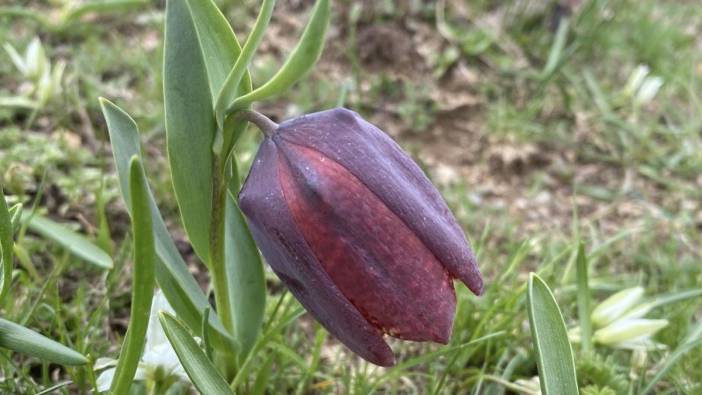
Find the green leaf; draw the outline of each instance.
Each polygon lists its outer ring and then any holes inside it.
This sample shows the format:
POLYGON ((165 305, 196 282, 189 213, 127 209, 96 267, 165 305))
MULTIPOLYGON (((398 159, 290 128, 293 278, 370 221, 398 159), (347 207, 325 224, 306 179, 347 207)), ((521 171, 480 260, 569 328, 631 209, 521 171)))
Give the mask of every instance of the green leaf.
POLYGON ((10 286, 12 274, 12 264, 13 238, 14 228, 11 217, 4 195, 2 186, 0 186, 0 305, 2 305, 10 286))
MULTIPOLYGON (((197 31, 198 38, 207 71, 210 91, 213 103, 215 102, 225 81, 241 52, 241 47, 231 27, 224 16, 212 0, 187 0, 188 5, 193 22, 197 31)), ((251 80, 248 70, 244 70, 243 77, 244 84, 240 84, 238 92, 249 92, 251 88, 251 80)))
POLYGON ((591 303, 588 273, 588 260, 585 252, 584 243, 580 242, 579 244, 576 262, 577 294, 578 315, 580 323, 580 336, 582 340, 582 345, 583 351, 588 352, 592 350, 592 327, 590 319, 591 309, 591 303))
POLYGON ((240 346, 238 358, 243 362, 261 332, 266 300, 265 275, 262 261, 245 219, 238 206, 235 197, 238 192, 238 176, 234 170, 227 196, 225 232, 225 260, 226 270, 229 286, 229 296, 234 322, 234 336, 240 346))
POLYGON ((94 0, 92 1, 87 1, 75 6, 69 8, 69 12, 66 13, 64 17, 64 23, 69 23, 80 18, 89 13, 102 13, 124 11, 149 4, 148 0, 94 0))
MULTIPOLYGON (((241 53, 241 47, 230 25, 212 0, 187 0, 191 16, 196 29, 207 72, 212 103, 216 103, 216 100, 227 77, 241 53)), ((222 131, 220 152, 228 153, 239 135, 243 132, 247 124, 244 120, 237 122, 226 122, 222 131)), ((242 83, 238 85, 237 95, 244 94, 251 91, 251 80, 248 70, 244 70, 242 83)))
POLYGON ((164 56, 164 101, 168 154, 173 185, 184 226, 195 252, 203 262, 209 263, 209 247, 211 231, 213 184, 213 144, 216 132, 216 126, 207 70, 194 23, 185 0, 168 0, 166 9, 164 56))
POLYGON ((268 81, 262 86, 247 94, 236 99, 229 107, 227 113, 242 109, 254 102, 263 100, 286 91, 292 85, 309 72, 320 57, 324 44, 326 31, 330 17, 330 0, 318 0, 313 10, 307 25, 297 45, 279 71, 268 81))
POLYGON ((217 118, 218 125, 223 125, 225 111, 230 104, 236 99, 240 92, 239 86, 246 70, 251 62, 254 54, 260 43, 266 28, 271 18, 276 1, 274 0, 264 0, 255 24, 247 38, 247 40, 236 62, 229 73, 220 91, 216 100, 215 111, 217 118))
POLYGON ((35 232, 59 244, 75 255, 103 269, 112 269, 113 265, 111 257, 104 251, 91 242, 83 236, 67 228, 62 225, 40 215, 26 210, 22 216, 28 218, 28 227, 35 232))
POLYGON ((654 387, 661 379, 665 377, 680 359, 687 353, 692 350, 702 346, 702 321, 700 321, 695 325, 694 325, 686 337, 670 355, 666 359, 656 374, 640 393, 640 394, 645 395, 653 391, 654 387))
POLYGON ((539 77, 544 80, 549 79, 562 63, 564 58, 563 54, 570 23, 568 18, 561 18, 555 37, 550 50, 546 64, 539 77))
MULTIPOLYGON (((165 296, 178 315, 191 329, 199 334, 202 321, 202 313, 210 306, 208 300, 191 274, 170 236, 156 204, 151 191, 147 187, 147 194, 149 198, 156 252, 159 258, 156 265, 156 279, 165 296)), ((105 99, 100 99, 102 109, 107 124, 120 183, 120 189, 127 207, 131 212, 131 202, 129 196, 129 162, 133 155, 140 155, 139 133, 136 124, 128 114, 112 103, 105 99)), ((213 343, 220 347, 229 347, 232 340, 215 314, 211 313, 209 320, 213 343)))
POLYGON ((531 330, 534 342, 541 387, 543 395, 577 395, 578 391, 573 354, 567 335, 566 327, 562 316, 553 294, 543 280, 535 274, 531 272, 528 284, 528 311, 531 330))
POLYGON ((184 326, 174 317, 166 313, 160 313, 160 321, 166 335, 174 349, 184 369, 199 392, 203 394, 213 395, 224 394, 233 394, 224 378, 220 375, 215 367, 207 357, 203 351, 184 326))
POLYGON ((132 219, 132 228, 134 248, 134 267, 132 285, 132 300, 129 325, 122 348, 112 384, 111 391, 116 394, 127 393, 133 381, 139 362, 145 342, 154 290, 154 266, 156 258, 154 244, 148 189, 143 169, 136 154, 130 161, 130 170, 129 185, 132 219))
POLYGON ((88 361, 86 357, 75 351, 30 329, 9 321, 0 318, 0 347, 32 356, 46 361, 68 366, 81 365, 85 365, 88 361))

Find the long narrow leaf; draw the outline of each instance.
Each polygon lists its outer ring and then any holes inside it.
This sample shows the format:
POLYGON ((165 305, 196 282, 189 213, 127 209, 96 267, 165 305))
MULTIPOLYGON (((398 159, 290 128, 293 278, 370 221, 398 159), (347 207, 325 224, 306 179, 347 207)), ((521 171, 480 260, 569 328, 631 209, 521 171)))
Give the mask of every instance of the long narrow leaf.
POLYGON ((219 125, 223 124, 225 110, 234 100, 238 96, 239 88, 242 78, 250 63, 257 48, 262 40, 265 30, 269 23, 275 6, 276 0, 264 0, 261 6, 260 11, 254 26, 251 31, 239 56, 227 77, 220 91, 216 100, 215 111, 219 125))
MULTIPOLYGON (((215 102, 225 81, 241 52, 241 47, 231 27, 224 16, 212 0, 186 0, 196 29, 201 50, 204 58, 213 103, 215 102)), ((245 93, 251 91, 251 82, 248 70, 244 70, 243 77, 238 92, 245 93)))
POLYGON ((313 10, 307 25, 297 45, 279 71, 267 82, 250 93, 236 99, 229 107, 228 112, 232 112, 244 108, 253 102, 263 100, 281 93, 286 90, 311 70, 314 65, 320 57, 324 44, 326 30, 328 26, 330 17, 330 0, 318 0, 313 10))
POLYGON ((166 128, 168 155, 176 198, 185 229, 196 253, 203 262, 209 262, 209 247, 211 231, 213 184, 213 144, 216 132, 216 126, 207 70, 192 16, 185 0, 168 0, 166 7, 163 83, 164 89, 165 124, 166 128))
MULTIPOLYGON (((192 330, 199 334, 202 322, 202 313, 210 306, 208 300, 191 274, 170 236, 149 188, 147 190, 150 206, 156 251, 159 258, 156 265, 156 279, 165 296, 178 315, 188 326, 192 330)), ((128 209, 132 210, 129 196, 129 163, 131 156, 140 155, 139 133, 136 124, 128 114, 112 103, 105 99, 101 99, 101 105, 107 124, 113 150, 114 159, 120 182, 120 189, 128 209)), ((213 343, 221 347, 228 347, 233 340, 229 338, 226 331, 212 310, 209 316, 210 327, 215 330, 211 334, 213 343)))
POLYGON ((0 304, 1 306, 8 292, 11 280, 12 272, 13 231, 13 226, 10 213, 3 192, 2 186, 0 186, 0 304))
POLYGON ((220 394, 229 395, 233 394, 224 378, 220 375, 215 367, 184 326, 174 317, 162 312, 159 317, 163 329, 186 372, 200 393, 211 395, 218 395, 220 394))
POLYGON ((111 388, 113 393, 118 394, 127 393, 133 381, 145 343, 150 311, 154 290, 154 267, 156 258, 148 192, 148 188, 142 167, 136 154, 130 161, 130 170, 129 187, 132 210, 132 230, 134 241, 134 266, 132 286, 132 300, 129 325, 117 366, 111 388))
MULTIPOLYGON (((241 47, 231 27, 224 16, 217 7, 212 0, 187 0, 191 16, 196 29, 201 51, 204 59, 212 98, 212 103, 216 103, 217 98, 225 81, 241 52, 241 47)), ((232 147, 247 125, 247 121, 236 121, 232 122, 225 122, 222 139, 222 153, 230 152, 232 147)), ((246 94, 251 91, 251 80, 248 70, 245 70, 242 81, 238 86, 236 95, 246 94)))
POLYGON ((645 395, 651 392, 659 381, 666 376, 678 361, 687 353, 701 346, 702 346, 702 321, 699 321, 692 329, 688 335, 683 341, 667 358, 656 374, 640 393, 640 394, 645 395))
POLYGON ((9 321, 0 318, 0 347, 33 356, 46 361, 69 366, 85 365, 88 361, 86 357, 75 351, 30 329, 9 321))
POLYGON ((238 186, 236 182, 239 176, 234 175, 227 196, 225 234, 225 260, 229 289, 230 304, 234 321, 234 330, 235 338, 240 346, 238 359, 242 362, 255 343, 261 331, 266 299, 265 278, 263 264, 256 245, 251 235, 246 222, 236 202, 235 195, 238 191, 238 186))
POLYGON ((103 269, 112 269, 113 265, 111 257, 104 251, 91 242, 83 236, 69 229, 62 225, 40 215, 26 210, 23 216, 28 218, 28 227, 35 232, 59 244, 75 255, 96 266, 103 269))
POLYGON ((592 349, 592 328, 590 318, 590 302, 591 302, 589 285, 588 262, 583 242, 581 242, 578 247, 576 262, 577 293, 578 315, 580 323, 580 334, 582 341, 582 345, 583 351, 588 352, 592 349))
POLYGON ((547 285, 536 274, 532 273, 529 279, 527 300, 530 325, 537 359, 541 387, 543 395, 577 395, 578 391, 573 354, 567 335, 566 327, 562 316, 555 299, 547 285))

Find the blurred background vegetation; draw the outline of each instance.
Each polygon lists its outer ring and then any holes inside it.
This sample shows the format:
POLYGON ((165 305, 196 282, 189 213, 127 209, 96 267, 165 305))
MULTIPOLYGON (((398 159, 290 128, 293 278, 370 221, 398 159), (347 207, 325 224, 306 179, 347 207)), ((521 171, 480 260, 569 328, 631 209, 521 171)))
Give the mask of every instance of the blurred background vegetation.
MULTIPOLYGON (((276 120, 342 105, 356 110, 391 135, 417 159, 443 193, 476 247, 489 288, 479 300, 459 286, 459 309, 451 347, 393 342, 404 365, 388 370, 365 365, 333 341, 307 316, 281 330, 273 347, 266 393, 529 393, 529 380, 536 375, 524 302, 524 285, 529 271, 539 271, 554 290, 569 327, 577 323, 573 266, 579 241, 586 242, 594 298, 599 301, 616 290, 641 285, 650 296, 701 288, 702 271, 702 7, 697 0, 515 0, 361 1, 337 0, 324 54, 316 69, 286 95, 256 108, 276 120), (465 344, 487 335, 496 335, 473 345, 465 344)), ((26 256, 16 267, 12 296, 3 308, 8 317, 25 317, 31 326, 94 357, 115 356, 125 329, 129 306, 129 220, 118 192, 106 129, 97 98, 104 95, 131 113, 140 125, 152 187, 179 247, 205 288, 208 281, 182 233, 167 169, 161 80, 163 1, 107 0, 93 4, 76 0, 5 0, 0 6, 0 151, 0 181, 10 202, 36 203, 40 211, 94 238, 115 257, 116 270, 106 275, 27 235, 21 243, 26 256)), ((661 368, 702 317, 702 299, 692 298, 655 309, 651 315, 671 322, 655 339, 667 348, 636 352, 599 347, 593 355, 575 352, 579 378, 586 394, 637 393, 661 368)), ((313 1, 280 0, 253 68, 254 84, 269 78, 294 44, 313 1)), ((67 377, 80 384, 83 374, 0 351, 0 393, 34 393, 67 377)), ((698 348, 676 361, 656 385, 659 393, 702 394, 702 354, 698 348)), ((219 0, 219 5, 242 39, 252 24, 260 2, 251 0, 219 0)), ((259 137, 253 129, 237 147, 245 161, 252 159, 259 137)), ((281 287, 271 274, 268 288, 277 296, 281 287)), ((65 392, 78 391, 79 384, 62 388, 65 392)))

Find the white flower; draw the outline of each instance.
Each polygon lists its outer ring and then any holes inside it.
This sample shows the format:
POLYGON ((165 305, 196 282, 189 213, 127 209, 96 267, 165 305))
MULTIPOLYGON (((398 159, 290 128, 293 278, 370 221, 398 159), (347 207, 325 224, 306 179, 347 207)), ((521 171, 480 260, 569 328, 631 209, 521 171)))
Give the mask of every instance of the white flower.
POLYGON ((622 318, 623 315, 638 304, 644 295, 644 289, 641 287, 633 287, 616 293, 597 305, 591 315, 591 319, 594 325, 598 327, 602 327, 615 321, 622 318))
POLYGON ((635 103, 640 105, 645 104, 651 101, 656 95, 662 86, 664 82, 662 78, 656 76, 652 76, 645 79, 638 90, 634 99, 635 103))
MULTIPOLYGON (((159 312, 164 311, 175 315, 173 308, 170 305, 161 291, 157 290, 153 297, 148 326, 144 351, 137 369, 134 380, 144 380, 154 376, 157 371, 166 373, 166 376, 175 376, 183 380, 190 381, 180 362, 175 351, 170 344, 161 326, 158 318, 159 312)), ((110 389, 115 372, 116 361, 108 358, 101 358, 96 361, 95 369, 112 366, 101 373, 97 380, 98 391, 103 392, 110 389)))
POLYGON ((631 74, 623 90, 624 95, 633 99, 634 104, 641 105, 648 103, 654 98, 664 83, 664 80, 658 76, 650 75, 650 68, 645 65, 638 65, 631 74))
POLYGON ((664 319, 646 319, 636 318, 634 319, 626 319, 618 320, 604 328, 598 330, 594 333, 593 338, 598 343, 626 349, 646 349, 655 348, 656 344, 651 341, 651 337, 660 330, 667 326, 669 322, 664 319))

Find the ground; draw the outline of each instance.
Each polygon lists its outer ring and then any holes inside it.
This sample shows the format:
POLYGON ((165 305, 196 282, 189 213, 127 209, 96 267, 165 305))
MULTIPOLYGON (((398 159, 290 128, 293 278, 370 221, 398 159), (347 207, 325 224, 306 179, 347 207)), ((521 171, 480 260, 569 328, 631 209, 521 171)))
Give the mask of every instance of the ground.
MULTIPOLYGON (((392 345, 407 365, 390 371, 362 365, 305 316, 279 333, 267 393, 468 393, 500 393, 517 390, 507 384, 536 376, 523 294, 528 271, 538 271, 554 290, 569 327, 577 323, 574 258, 578 243, 584 241, 589 257, 593 299, 600 300, 615 290, 641 284, 650 296, 700 288, 702 277, 702 123, 702 8, 694 1, 476 1, 336 1, 324 55, 313 72, 286 95, 256 107, 275 120, 341 105, 354 109, 396 139, 417 160, 441 190, 471 239, 487 282, 487 293, 479 300, 459 286, 459 307, 452 346, 494 334, 496 338, 459 350, 396 342, 392 345), (437 351, 432 360, 420 357, 437 351)), ((0 16, 0 40, 22 52, 34 36, 39 37, 53 66, 66 63, 60 90, 34 110, 18 105, 13 97, 33 97, 31 79, 21 75, 5 53, 0 64, 0 180, 10 201, 32 203, 41 194, 38 206, 56 220, 67 223, 113 250, 119 266, 108 276, 73 260, 29 234, 25 241, 32 260, 19 266, 11 303, 4 306, 3 317, 25 317, 33 327, 66 339, 93 356, 115 356, 127 324, 130 276, 129 218, 119 197, 105 126, 96 97, 105 96, 131 113, 140 126, 150 180, 170 229, 204 289, 209 279, 205 269, 197 261, 181 228, 167 169, 161 86, 163 2, 62 20, 58 6, 32 0, 24 6, 45 17, 0 16), (101 238, 100 227, 103 202, 111 236, 101 238)), ((652 314, 672 322, 657 338, 669 350, 647 352, 642 366, 635 368, 631 352, 601 347, 596 355, 577 354, 580 382, 635 393, 651 379, 702 315, 702 303, 699 297, 657 309, 652 314)), ((312 1, 280 1, 252 69, 255 85, 270 77, 296 42, 312 1)), ((25 392, 69 376, 62 369, 14 357, 16 364, 0 361, 5 373, 32 381, 4 381, 0 390, 25 392)), ((685 355, 657 385, 660 393, 700 393, 699 350, 685 355)), ((257 12, 258 1, 218 1, 240 38, 245 38, 257 12)), ((259 137, 252 128, 238 148, 243 162, 251 161, 259 137)), ((270 275, 271 305, 280 293, 280 284, 270 275)))

